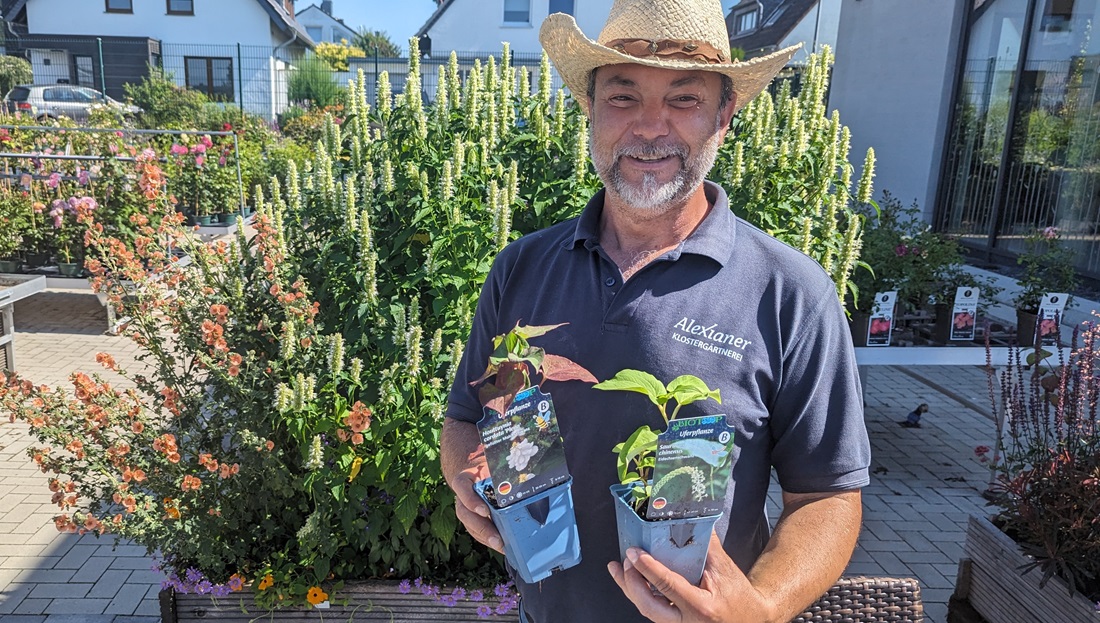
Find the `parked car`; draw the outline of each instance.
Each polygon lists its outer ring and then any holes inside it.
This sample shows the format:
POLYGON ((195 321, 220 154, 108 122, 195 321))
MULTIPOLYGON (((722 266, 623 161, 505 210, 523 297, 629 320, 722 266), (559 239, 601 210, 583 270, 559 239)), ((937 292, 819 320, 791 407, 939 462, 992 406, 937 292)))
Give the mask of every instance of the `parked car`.
POLYGON ((21 85, 13 87, 4 97, 4 109, 10 113, 21 112, 32 116, 39 120, 54 119, 64 116, 79 122, 86 121, 93 106, 106 106, 118 109, 125 115, 134 115, 143 111, 138 107, 119 102, 97 90, 88 87, 65 84, 50 84, 46 85, 21 85))

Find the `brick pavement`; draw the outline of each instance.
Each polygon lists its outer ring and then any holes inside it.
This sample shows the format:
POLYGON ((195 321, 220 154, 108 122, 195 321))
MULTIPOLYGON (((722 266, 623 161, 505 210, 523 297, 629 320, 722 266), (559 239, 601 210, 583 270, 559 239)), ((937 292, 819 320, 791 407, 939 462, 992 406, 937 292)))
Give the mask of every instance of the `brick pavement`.
MULTIPOLYGON (((964 526, 969 513, 986 513, 981 495, 989 474, 973 455, 974 445, 992 443, 993 424, 984 414, 988 401, 984 375, 977 367, 925 367, 915 368, 871 368, 866 378, 867 421, 873 443, 873 484, 865 490, 865 526, 848 573, 918 577, 923 587, 928 623, 944 623, 964 537, 964 526), (931 405, 922 429, 905 429, 896 423, 921 401, 931 405)), ((38 472, 23 452, 30 443, 25 428, 0 417, 0 620, 4 623, 64 623, 75 620, 108 623, 149 623, 158 620, 156 598, 160 579, 139 547, 123 545, 114 550, 108 540, 57 534, 50 519, 56 509, 50 503, 44 475, 38 472)), ((72 370, 99 370, 93 359, 96 352, 109 350, 123 366, 136 355, 136 347, 124 338, 106 335, 106 313, 90 293, 49 291, 16 303, 16 355, 23 373, 38 382, 61 384, 72 370)), ((778 500, 776 489, 770 499, 778 500)))

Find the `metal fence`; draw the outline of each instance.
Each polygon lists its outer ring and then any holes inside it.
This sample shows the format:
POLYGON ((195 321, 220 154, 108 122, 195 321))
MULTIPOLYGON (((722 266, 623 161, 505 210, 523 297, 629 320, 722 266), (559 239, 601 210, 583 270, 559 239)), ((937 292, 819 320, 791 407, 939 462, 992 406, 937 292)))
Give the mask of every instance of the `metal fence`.
MULTIPOLYGON (((176 83, 202 92, 214 101, 230 104, 273 121, 292 104, 289 93, 290 78, 302 56, 300 50, 232 43, 222 45, 173 43, 139 37, 69 37, 65 38, 26 35, 5 41, 6 53, 27 59, 31 63, 35 84, 69 83, 95 88, 120 101, 126 97, 126 85, 138 83, 149 74, 149 67, 161 67, 176 83)), ((362 70, 368 82, 368 98, 373 106, 378 77, 382 71, 388 72, 394 94, 402 92, 407 78, 408 58, 371 57, 349 57, 349 71, 332 72, 333 81, 343 87, 362 70)), ((450 52, 422 58, 422 88, 426 102, 434 99, 440 69, 449 62, 450 52)), ((537 84, 541 56, 537 54, 513 54, 511 58, 512 65, 529 70, 532 85, 537 84)), ((461 74, 465 77, 473 69, 476 59, 484 65, 491 55, 499 58, 499 54, 462 52, 457 54, 461 74)), ((552 90, 561 87, 561 79, 553 71, 552 90)))

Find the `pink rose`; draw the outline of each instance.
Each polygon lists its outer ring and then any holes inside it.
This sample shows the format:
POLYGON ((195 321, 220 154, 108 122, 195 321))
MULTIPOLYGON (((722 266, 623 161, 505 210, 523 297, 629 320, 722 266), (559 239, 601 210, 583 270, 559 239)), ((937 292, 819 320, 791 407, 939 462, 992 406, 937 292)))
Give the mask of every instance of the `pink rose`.
POLYGON ((173 144, 170 150, 171 154, 176 155, 184 155, 188 153, 188 149, 184 146, 179 144, 173 144))
POLYGON ((195 162, 196 166, 201 167, 202 167, 205 161, 204 157, 200 155, 195 158, 195 162))
POLYGON ((207 146, 202 143, 194 145, 191 149, 191 153, 203 154, 207 151, 207 146))

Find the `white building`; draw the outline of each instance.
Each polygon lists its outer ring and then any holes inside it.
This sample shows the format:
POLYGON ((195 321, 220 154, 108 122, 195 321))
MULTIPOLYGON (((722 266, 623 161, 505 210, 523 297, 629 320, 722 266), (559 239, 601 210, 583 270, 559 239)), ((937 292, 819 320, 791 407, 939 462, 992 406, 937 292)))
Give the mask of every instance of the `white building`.
POLYGON ((286 63, 300 56, 313 43, 295 19, 293 0, 220 0, 216 2, 189 0, 4 0, 3 16, 9 27, 6 44, 9 53, 23 55, 31 61, 36 83, 72 82, 102 89, 115 98, 124 97, 123 84, 140 82, 150 64, 162 66, 180 84, 204 92, 213 100, 236 104, 246 110, 270 118, 286 107, 286 63))
MULTIPOLYGON (((444 56, 453 50, 461 52, 495 53, 500 51, 502 42, 508 41, 517 55, 539 55, 541 51, 538 35, 540 25, 549 14, 559 12, 573 15, 582 31, 592 39, 597 37, 609 14, 613 0, 444 0, 435 12, 418 32, 417 36, 430 38, 432 55, 444 56)), ((722 0, 724 12, 728 11, 738 0, 722 0)))
POLYGON ((737 3, 727 15, 727 28, 729 32, 731 48, 739 48, 745 52, 746 58, 761 56, 802 42, 803 47, 791 60, 792 65, 804 65, 810 53, 821 50, 827 44, 835 50, 837 46, 837 34, 841 9, 841 0, 744 0, 737 3))
POLYGON ((340 43, 345 40, 351 43, 356 33, 341 20, 333 16, 333 0, 323 0, 320 5, 313 4, 298 11, 295 16, 297 21, 315 43, 325 42, 340 43))

